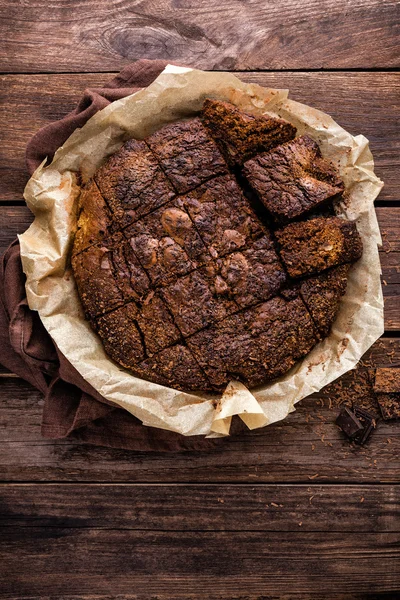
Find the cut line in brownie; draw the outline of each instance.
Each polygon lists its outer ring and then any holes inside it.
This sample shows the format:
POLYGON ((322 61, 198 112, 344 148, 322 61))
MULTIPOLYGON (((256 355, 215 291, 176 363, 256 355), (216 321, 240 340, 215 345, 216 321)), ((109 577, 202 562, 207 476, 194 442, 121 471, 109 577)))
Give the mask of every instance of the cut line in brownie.
POLYGON ((218 145, 229 165, 234 166, 242 165, 248 159, 261 152, 267 151, 276 146, 294 138, 296 133, 296 128, 285 120, 267 116, 256 116, 245 113, 232 104, 222 101, 210 99, 205 99, 202 112, 202 118, 203 122, 218 145))
POLYGON ((338 217, 317 218, 306 221, 294 222, 275 232, 275 235, 279 245, 279 251, 281 259, 289 275, 294 278, 317 274, 331 267, 354 262, 362 256, 362 242, 354 222, 348 221, 338 217))
POLYGON ((117 224, 122 228, 135 221, 171 200, 175 195, 173 187, 161 168, 156 158, 144 141, 130 140, 124 144, 120 150, 109 158, 96 172, 94 178, 99 189, 110 209, 117 224))
POLYGON ((232 379, 240 380, 249 387, 254 387, 283 374, 293 366, 297 359, 308 353, 318 340, 311 318, 300 298, 290 301, 277 297, 240 313, 228 317, 222 321, 188 338, 186 342, 211 382, 216 388, 225 386, 232 379))
POLYGON ((185 338, 215 322, 223 319, 227 316, 239 310, 239 306, 227 296, 225 283, 219 276, 215 265, 211 264, 178 279, 161 290, 162 295, 178 326, 185 338))
POLYGON ((336 318, 338 312, 341 299, 346 292, 348 275, 351 265, 345 264, 326 271, 322 274, 302 281, 299 286, 299 291, 304 302, 308 309, 321 337, 324 338, 328 335, 332 325, 336 318))
POLYGON ((161 298, 151 291, 141 304, 131 302, 101 316, 94 321, 94 327, 101 338, 107 353, 117 362, 126 368, 130 368, 146 358, 178 342, 181 338, 180 332, 175 325, 170 314, 161 298))
POLYGON ((178 201, 173 201, 143 218, 123 231, 124 235, 128 240, 138 259, 152 281, 153 286, 166 285, 170 280, 190 272, 210 261, 211 257, 201 239, 188 214, 178 201))
POLYGON ((197 187, 212 177, 228 173, 227 165, 215 142, 209 135, 198 118, 188 120, 170 124, 157 131, 146 139, 147 144, 157 158, 163 171, 178 193, 185 193, 197 187))
POLYGON ((73 254, 78 254, 92 245, 101 242, 101 240, 110 236, 115 232, 115 225, 108 207, 95 182, 92 179, 81 191, 78 202, 77 213, 77 229, 75 235, 73 249, 73 254))
POLYGON ((122 235, 118 233, 112 237, 90 247, 71 259, 74 274, 80 298, 86 314, 92 319, 134 299, 139 301, 150 291, 150 282, 148 277, 122 235))
POLYGON ((251 240, 256 239, 264 233, 265 228, 256 215, 241 190, 233 176, 227 175, 212 179, 188 194, 179 198, 185 207, 202 239, 213 257, 223 256, 231 252, 247 246, 251 240))
POLYGON ((158 384, 184 391, 212 391, 216 388, 212 386, 190 350, 186 345, 178 344, 163 350, 156 355, 143 361, 132 369, 133 373, 140 377, 158 384))
POLYGON ((261 154, 245 163, 243 173, 247 180, 259 197, 272 216, 278 221, 284 222, 299 218, 333 200, 344 192, 344 184, 335 167, 321 156, 321 152, 316 142, 307 136, 302 136, 275 148, 267 153, 261 154))
POLYGON ((267 234, 257 240, 251 242, 248 248, 228 255, 218 260, 219 272, 231 296, 240 307, 247 307, 268 299, 278 294, 279 290, 286 283, 286 273, 276 252, 271 237, 267 234))

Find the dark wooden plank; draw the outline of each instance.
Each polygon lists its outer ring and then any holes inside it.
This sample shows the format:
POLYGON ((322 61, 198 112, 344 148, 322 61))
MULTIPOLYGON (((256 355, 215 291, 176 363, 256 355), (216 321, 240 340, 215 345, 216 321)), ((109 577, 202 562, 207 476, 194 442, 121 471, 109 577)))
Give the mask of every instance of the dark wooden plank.
POLYGON ((363 0, 344 6, 340 3, 309 0, 302 2, 300 11, 297 0, 287 0, 284 8, 277 2, 256 0, 249 3, 232 0, 219 4, 205 0, 190 2, 158 0, 148 3, 94 1, 82 2, 71 0, 67 5, 61 0, 54 0, 50 6, 42 0, 26 2, 22 9, 11 0, 3 0, 0 14, 2 47, 0 59, 5 72, 20 72, 107 71, 116 70, 138 58, 165 59, 204 69, 234 70, 336 68, 383 68, 399 66, 396 35, 398 20, 395 1, 363 0))
POLYGON ((278 597, 323 598, 342 598, 353 593, 368 599, 374 592, 394 598, 400 587, 400 573, 398 568, 400 553, 398 533, 371 533, 363 530, 350 534, 321 532, 307 533, 297 526, 298 531, 282 532, 224 532, 138 531, 127 529, 71 529, 61 524, 57 527, 42 528, 32 527, 3 528, 0 552, 0 569, 3 574, 2 598, 11 600, 78 597, 82 599, 109 596, 113 598, 163 598, 186 599, 192 595, 196 597, 225 599, 278 597))
MULTIPOLYGON (((375 159, 377 173, 385 182, 385 187, 381 193, 380 200, 385 201, 399 200, 396 174, 400 166, 399 142, 396 127, 399 108, 399 78, 397 73, 287 73, 237 73, 243 80, 257 83, 264 86, 288 88, 293 99, 310 104, 329 113, 343 126, 354 134, 362 133, 370 139, 375 159)), ((101 86, 112 74, 89 74, 9 76, 1 77, 2 101, 0 105, 0 114, 3 120, 0 168, 0 200, 20 200, 27 178, 24 161, 25 147, 30 137, 42 126, 61 117, 74 108, 84 88, 101 86)))
POLYGON ((164 485, 72 484, 68 485, 52 484, 2 484, 0 488, 0 533, 7 527, 17 528, 26 527, 84 529, 124 529, 146 531, 240 531, 286 532, 297 531, 300 526, 302 532, 357 533, 363 531, 370 533, 400 533, 400 485, 273 485, 164 485))
MULTIPOLYGON (((28 384, 15 378, 0 378, 0 481, 46 481, 172 482, 287 482, 319 483, 334 482, 356 482, 361 483, 400 482, 400 422, 380 422, 367 447, 356 447, 348 444, 334 423, 339 409, 330 407, 329 399, 335 398, 333 390, 310 397, 299 404, 296 411, 283 421, 265 428, 233 437, 219 449, 207 452, 164 453, 143 453, 109 449, 79 444, 66 440, 53 441, 41 438, 40 427, 43 400, 41 395, 28 384)), ((400 367, 400 339, 383 339, 375 344, 364 360, 367 365, 400 367)), ((355 383, 354 398, 356 402, 359 392, 355 383)))
MULTIPOLYGON (((383 207, 377 209, 378 218, 380 223, 384 243, 380 253, 383 273, 382 278, 384 282, 383 287, 385 302, 385 330, 390 331, 400 330, 400 273, 399 269, 400 259, 400 208, 383 207)), ((24 232, 34 218, 26 206, 0 206, 0 255, 2 254, 17 234, 24 232)))

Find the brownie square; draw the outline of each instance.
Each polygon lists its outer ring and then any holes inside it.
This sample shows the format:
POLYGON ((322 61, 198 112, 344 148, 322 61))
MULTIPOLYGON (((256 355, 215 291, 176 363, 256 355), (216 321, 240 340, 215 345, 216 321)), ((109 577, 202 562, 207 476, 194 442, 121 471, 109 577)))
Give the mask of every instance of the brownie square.
POLYGON ((279 144, 286 142, 294 137, 296 133, 296 128, 284 120, 267 116, 256 116, 243 112, 230 103, 207 98, 204 102, 202 113, 203 122, 217 143, 229 165, 233 166, 240 165, 256 154, 266 151, 279 144))
POLYGON ((145 350, 148 356, 176 343, 181 339, 181 335, 173 320, 168 308, 158 294, 151 292, 141 304, 136 318, 138 327, 142 334, 145 350))
POLYGON ((337 314, 341 298, 345 294, 347 285, 347 276, 351 265, 346 264, 332 269, 325 272, 321 275, 307 279, 301 282, 299 290, 302 298, 322 338, 325 338, 328 334, 337 314))
POLYGON ((187 391, 211 391, 214 389, 208 380, 189 349, 185 345, 178 344, 163 350, 151 358, 145 360, 134 367, 133 371, 138 376, 158 384, 187 391))
POLYGON ((95 173, 95 180, 101 193, 104 197, 117 223, 121 226, 125 226, 135 221, 171 200, 175 194, 172 186, 160 167, 156 158, 150 150, 145 142, 131 139, 95 173))
POLYGON ((267 379, 268 373, 262 362, 261 350, 257 341, 248 328, 242 314, 236 314, 226 318, 222 321, 187 338, 186 342, 213 386, 217 388, 222 388, 228 384, 231 379, 239 380, 248 386, 253 387, 260 384, 267 379))
POLYGON ((287 372, 296 361, 307 354, 317 343, 318 339, 314 325, 308 311, 300 298, 288 301, 281 297, 277 297, 247 310, 244 314, 251 334, 256 338, 260 349, 259 357, 266 371, 269 379, 275 378, 287 372))
POLYGON ((250 240, 260 237, 265 229, 253 211, 233 176, 226 175, 212 179, 189 194, 185 195, 181 199, 200 235, 213 257, 222 256, 231 252, 247 246, 250 240))
POLYGON ((248 249, 233 253, 217 261, 220 268, 220 275, 225 282, 231 296, 239 306, 246 307, 268 299, 277 294, 286 281, 286 275, 273 244, 268 234, 255 241, 252 241, 248 249))
POLYGON ((81 191, 78 202, 77 217, 77 230, 75 234, 74 243, 72 253, 73 255, 78 254, 92 245, 111 235, 115 228, 110 211, 95 182, 92 179, 81 191))
POLYGON ((325 203, 334 199, 344 191, 344 184, 339 175, 338 171, 327 161, 323 159, 318 145, 309 136, 303 136, 275 148, 267 153, 261 154, 245 163, 243 173, 252 187, 257 193, 260 199, 274 218, 279 221, 285 222, 302 216, 325 203))
POLYGON ((146 358, 146 353, 141 334, 137 324, 138 309, 134 303, 130 303, 108 313, 92 321, 93 327, 100 337, 106 353, 116 362, 128 369, 146 358))
POLYGON ((105 240, 101 243, 93 245, 71 259, 74 274, 82 303, 86 313, 91 319, 113 309, 125 303, 131 299, 140 299, 149 289, 149 280, 121 234, 115 234, 112 238, 105 240))
POLYGON ((173 315, 176 323, 182 333, 186 337, 204 328, 210 324, 223 319, 230 314, 239 310, 235 302, 229 299, 225 294, 226 288, 219 279, 215 266, 211 265, 193 272, 177 280, 164 288, 161 293, 169 309, 173 315))
POLYGON ((169 280, 187 273, 195 269, 211 259, 206 248, 200 238, 189 216, 182 206, 173 201, 161 208, 148 215, 123 231, 141 264, 148 274, 153 284, 157 286, 166 284, 169 280))
POLYGON ((207 180, 214 176, 228 173, 227 166, 215 142, 207 132, 198 118, 167 125, 147 138, 147 143, 157 158, 162 169, 178 193, 184 193, 193 189, 207 180))
POLYGON ((355 223, 337 217, 317 218, 308 221, 292 223, 274 233, 280 246, 280 256, 290 276, 296 278, 319 273, 329 268, 345 263, 351 263, 359 259, 362 254, 362 242, 357 230, 355 223))

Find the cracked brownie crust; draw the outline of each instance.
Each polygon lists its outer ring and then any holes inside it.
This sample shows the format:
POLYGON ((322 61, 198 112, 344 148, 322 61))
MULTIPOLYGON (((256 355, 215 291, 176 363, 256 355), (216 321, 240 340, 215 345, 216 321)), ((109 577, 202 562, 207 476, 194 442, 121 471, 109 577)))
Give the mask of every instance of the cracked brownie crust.
POLYGON ((317 143, 307 136, 295 138, 296 128, 281 119, 246 114, 229 103, 206 99, 200 116, 166 125, 144 140, 130 140, 100 167, 81 192, 77 215, 77 229, 70 259, 85 315, 100 338, 109 357, 139 377, 184 391, 220 391, 234 378, 253 388, 284 374, 329 333, 345 291, 350 265, 361 257, 362 243, 355 224, 337 217, 317 215, 322 206, 329 206, 345 189, 336 168, 323 158, 317 143))

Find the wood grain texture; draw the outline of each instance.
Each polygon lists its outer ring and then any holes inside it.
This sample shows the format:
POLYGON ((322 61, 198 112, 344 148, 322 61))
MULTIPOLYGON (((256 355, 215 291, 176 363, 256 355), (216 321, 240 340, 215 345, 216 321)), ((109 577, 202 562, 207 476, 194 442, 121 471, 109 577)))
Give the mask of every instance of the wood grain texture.
MULTIPOLYGON (((400 92, 400 79, 397 73, 293 73, 237 73, 241 79, 268 87, 288 88, 292 99, 309 104, 327 112, 354 135, 361 133, 369 138, 375 161, 377 175, 384 180, 385 186, 378 198, 382 201, 400 200, 396 174, 400 167, 400 148, 397 126, 400 92)), ((17 200, 21 198, 28 177, 25 168, 25 148, 30 137, 44 125, 62 117, 73 109, 83 91, 88 87, 100 87, 113 75, 87 73, 63 75, 7 75, 0 78, 1 101, 0 106, 0 117, 4 124, 0 133, 0 200, 17 200)))
MULTIPOLYGON (((382 207, 377 209, 378 218, 382 232, 383 244, 380 253, 382 268, 383 291, 385 304, 385 330, 390 331, 400 330, 400 230, 400 208, 392 208, 382 207)), ((17 234, 25 231, 34 218, 27 206, 0 206, 0 256, 15 238, 17 234)))
POLYGON ((28 527, 85 529, 123 529, 145 531, 234 531, 285 532, 296 531, 300 526, 302 532, 357 533, 361 531, 372 533, 400 533, 400 485, 296 485, 295 490, 289 485, 260 484, 227 485, 187 484, 178 485, 126 484, 69 484, 67 495, 65 486, 57 484, 2 484, 0 488, 0 532, 9 527, 15 528, 28 527), (339 489, 341 501, 337 501, 339 489))
POLYGON ((141 594, 148 599, 170 597, 186 600, 190 593, 199 598, 233 599, 242 596, 264 598, 281 591, 288 597, 308 594, 308 598, 325 598, 326 587, 338 597, 342 594, 363 593, 367 599, 371 593, 396 594, 400 587, 400 574, 398 568, 400 554, 398 533, 373 533, 361 531, 348 535, 340 533, 312 532, 292 531, 286 534, 281 532, 167 531, 137 531, 129 529, 73 529, 61 526, 49 528, 26 527, 3 528, 0 562, 4 576, 2 586, 2 598, 12 600, 50 597, 57 598, 69 598, 65 594, 82 598, 109 595, 114 598, 137 598, 141 594))
MULTIPOLYGON (((324 483, 357 483, 400 482, 400 422, 380 422, 366 447, 357 447, 348 443, 334 423, 339 408, 330 408, 331 391, 323 391, 302 401, 286 419, 266 428, 232 437, 219 448, 208 452, 144 453, 110 449, 79 444, 70 440, 48 441, 41 437, 40 428, 43 399, 40 393, 20 379, 0 377, 0 481, 15 481, 136 482, 169 483, 176 482, 219 483, 300 482, 309 485, 324 483)), ((365 358, 370 365, 400 367, 400 339, 384 339, 377 342, 365 358)), ((354 401, 358 398, 355 386, 354 401)))
POLYGON ((140 58, 162 58, 203 69, 234 70, 382 68, 399 66, 399 58, 396 52, 396 37, 398 18, 395 0, 359 0, 355 2, 338 3, 307 0, 300 4, 295 0, 288 0, 284 6, 271 0, 244 2, 233 0, 217 3, 212 0, 155 0, 151 2, 120 0, 111 2, 90 0, 86 2, 55 0, 50 5, 42 0, 30 0, 21 5, 10 0, 3 0, 0 14, 2 47, 0 57, 3 71, 10 72, 112 71, 140 58))
POLYGON ((67 485, 0 485, 0 572, 3 576, 1 597, 10 600, 53 597, 60 598, 188 598, 265 598, 281 589, 295 597, 322 598, 364 597, 374 591, 389 594, 400 587, 400 574, 396 568, 400 550, 398 546, 400 525, 398 497, 400 490, 398 485, 299 485, 294 487, 285 485, 67 485))

